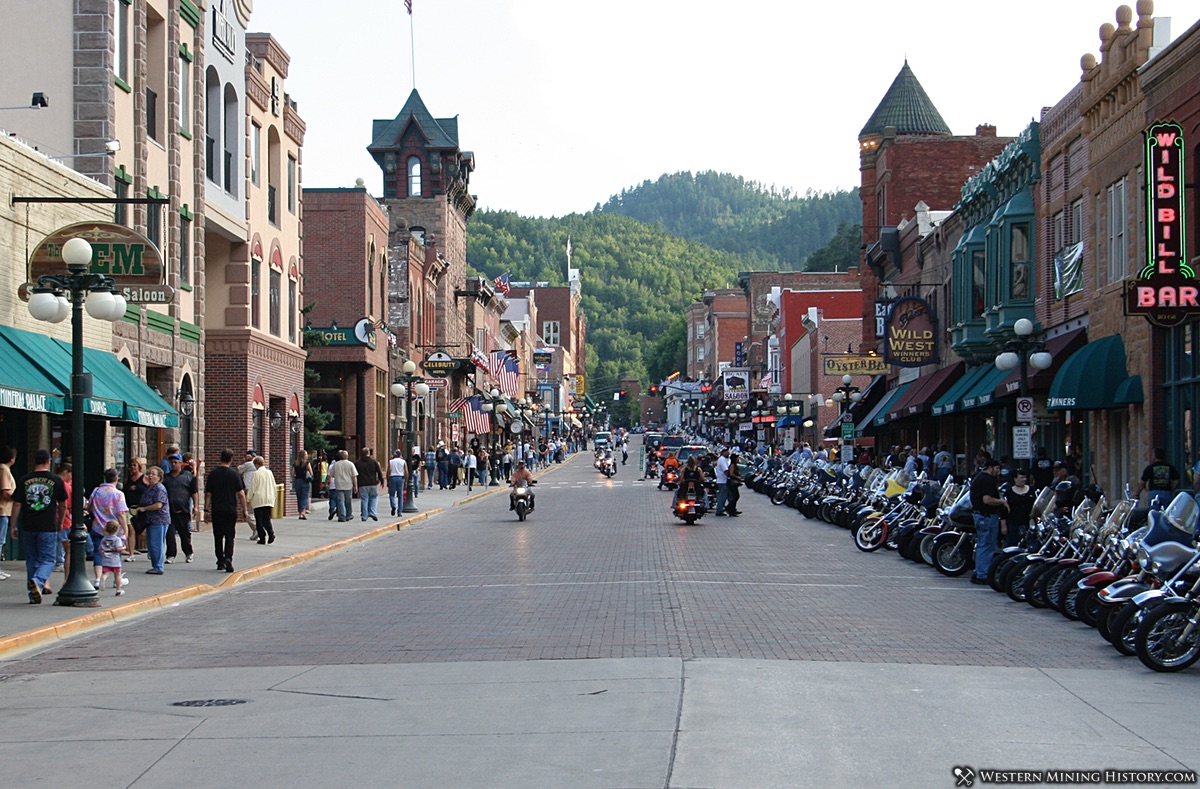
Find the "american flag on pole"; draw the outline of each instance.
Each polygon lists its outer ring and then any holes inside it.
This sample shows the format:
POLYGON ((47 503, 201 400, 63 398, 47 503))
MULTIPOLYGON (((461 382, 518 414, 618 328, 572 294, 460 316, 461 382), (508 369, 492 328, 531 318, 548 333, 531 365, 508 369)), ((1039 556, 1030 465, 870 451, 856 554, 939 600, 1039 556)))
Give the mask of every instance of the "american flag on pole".
POLYGON ((506 350, 494 351, 490 354, 490 376, 497 384, 501 392, 508 397, 516 397, 519 392, 519 366, 514 352, 506 350))
POLYGON ((505 272, 494 279, 493 283, 496 291, 503 295, 507 295, 511 289, 509 272, 505 272))
POLYGON ((482 411, 482 399, 478 396, 467 398, 459 398, 451 402, 448 407, 450 411, 457 411, 462 413, 462 419, 465 430, 471 433, 478 434, 488 433, 491 429, 490 415, 482 411))
POLYGON ((413 0, 404 0, 404 4, 406 8, 409 15, 412 16, 412 4, 413 0))

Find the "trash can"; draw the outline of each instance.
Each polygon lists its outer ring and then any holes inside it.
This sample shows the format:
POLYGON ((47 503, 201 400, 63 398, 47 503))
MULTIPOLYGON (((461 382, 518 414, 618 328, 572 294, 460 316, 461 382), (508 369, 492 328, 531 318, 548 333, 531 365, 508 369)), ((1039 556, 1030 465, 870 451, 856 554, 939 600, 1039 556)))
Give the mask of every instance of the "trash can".
POLYGON ((272 518, 276 519, 284 517, 285 507, 285 486, 282 484, 276 484, 276 490, 275 501, 272 513, 272 518))

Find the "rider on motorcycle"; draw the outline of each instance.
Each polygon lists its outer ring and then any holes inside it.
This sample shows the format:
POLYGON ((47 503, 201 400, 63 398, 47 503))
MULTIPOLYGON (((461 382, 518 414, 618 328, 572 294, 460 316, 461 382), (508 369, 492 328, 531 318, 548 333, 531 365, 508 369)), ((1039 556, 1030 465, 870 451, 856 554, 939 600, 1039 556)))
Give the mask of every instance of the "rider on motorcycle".
POLYGON ((680 468, 680 463, 677 457, 673 454, 669 454, 663 462, 663 472, 658 484, 658 489, 661 490, 665 481, 667 470, 672 469, 678 472, 680 468))
POLYGON ((673 509, 686 494, 689 484, 695 484, 694 495, 697 501, 703 503, 704 499, 703 486, 706 479, 704 472, 697 464, 694 456, 688 458, 687 462, 680 473, 680 483, 676 491, 672 504, 673 509))
POLYGON ((517 463, 517 468, 512 472, 510 483, 512 490, 510 493, 510 510, 515 510, 515 489, 518 484, 523 482, 528 490, 529 500, 529 509, 531 513, 534 509, 535 505, 535 496, 531 483, 533 480, 533 474, 527 469, 524 461, 517 463))

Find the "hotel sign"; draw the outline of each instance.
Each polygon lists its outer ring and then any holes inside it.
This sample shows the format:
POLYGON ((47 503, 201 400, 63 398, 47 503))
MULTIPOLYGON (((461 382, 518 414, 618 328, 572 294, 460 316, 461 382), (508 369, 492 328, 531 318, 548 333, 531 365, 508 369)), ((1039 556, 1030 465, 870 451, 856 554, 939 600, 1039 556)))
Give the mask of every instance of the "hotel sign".
POLYGON ((890 370, 890 365, 879 356, 835 356, 823 358, 824 375, 839 377, 846 374, 855 375, 872 375, 887 374, 890 370))
POLYGON ((1166 328, 1180 325, 1200 312, 1200 281, 1189 264, 1186 250, 1185 147, 1182 127, 1173 122, 1156 122, 1145 131, 1147 259, 1136 279, 1127 282, 1125 289, 1125 315, 1143 315, 1153 324, 1166 328))
POLYGON ((885 333, 885 350, 884 361, 889 364, 904 367, 918 367, 938 362, 937 322, 931 307, 924 299, 909 295, 893 302, 886 322, 885 333))

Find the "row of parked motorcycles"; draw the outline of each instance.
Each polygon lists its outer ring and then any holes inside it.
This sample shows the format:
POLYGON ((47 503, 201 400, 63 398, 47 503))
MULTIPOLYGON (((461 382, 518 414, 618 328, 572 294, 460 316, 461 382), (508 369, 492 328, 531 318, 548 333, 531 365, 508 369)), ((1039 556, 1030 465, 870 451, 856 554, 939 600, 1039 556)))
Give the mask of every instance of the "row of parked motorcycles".
MULTIPOLYGON (((1111 504, 1097 487, 1089 485, 1081 503, 1066 509, 1059 504, 1072 498, 1070 489, 1043 488, 1035 499, 1031 520, 1018 545, 997 550, 986 577, 989 586, 1013 600, 1060 613, 1067 619, 1092 625, 1119 653, 1136 656, 1149 668, 1163 672, 1180 671, 1200 660, 1200 542, 1196 539, 1200 510, 1191 494, 1180 492, 1164 510, 1139 508, 1126 487, 1124 498, 1111 504)), ((905 559, 930 565, 945 576, 960 576, 975 570, 975 526, 968 485, 949 479, 943 484, 898 470, 861 470, 854 466, 816 462, 771 470, 761 462, 744 473, 748 487, 769 497, 774 505, 794 507, 806 517, 849 529, 855 547, 866 553, 890 549, 905 559)))

